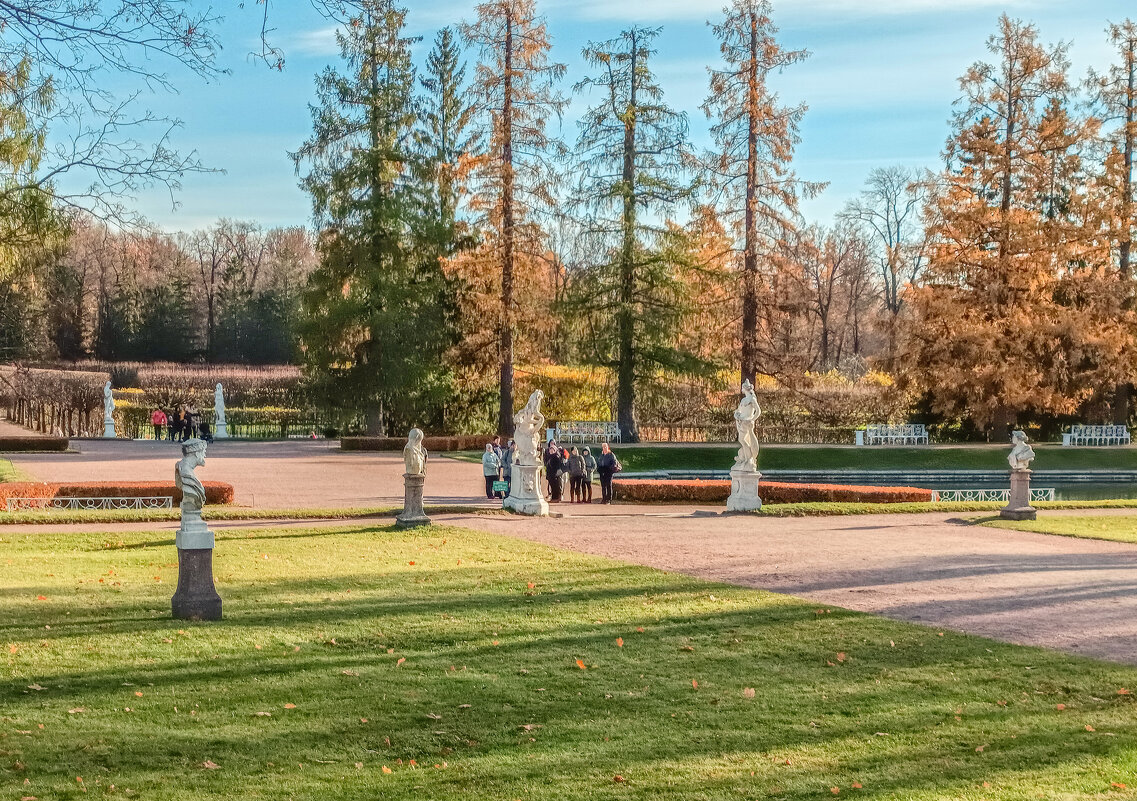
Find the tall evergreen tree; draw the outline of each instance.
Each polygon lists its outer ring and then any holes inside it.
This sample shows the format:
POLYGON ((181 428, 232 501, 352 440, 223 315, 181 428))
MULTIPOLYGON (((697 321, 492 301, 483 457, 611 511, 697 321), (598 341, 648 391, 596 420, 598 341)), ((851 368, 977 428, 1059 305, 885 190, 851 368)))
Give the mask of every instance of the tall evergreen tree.
POLYGON ((769 0, 736 0, 724 10, 724 19, 712 29, 720 44, 723 66, 711 70, 710 92, 702 108, 713 121, 711 133, 717 148, 706 161, 712 181, 723 190, 726 206, 720 213, 737 226, 742 251, 741 282, 741 379, 753 381, 758 370, 759 350, 758 344, 760 259, 784 248, 797 224, 799 198, 814 195, 823 185, 799 180, 790 168, 794 149, 800 140, 798 128, 807 106, 782 107, 768 83, 770 75, 807 58, 807 50, 786 50, 775 40, 776 28, 771 19, 772 7, 769 0))
POLYGON ((550 179, 553 173, 549 156, 564 149, 547 131, 549 116, 561 113, 567 103, 555 87, 565 71, 565 64, 549 62, 548 55, 551 44, 544 19, 537 15, 535 0, 490 0, 476 6, 476 21, 461 25, 462 37, 481 52, 473 88, 490 134, 477 175, 477 208, 484 214, 489 233, 485 244, 498 252, 501 269, 501 303, 498 344, 500 376, 498 431, 512 432, 515 304, 514 273, 519 248, 535 253, 539 245, 527 236, 534 212, 553 203, 550 179))
POLYGON ((337 34, 345 69, 328 68, 317 78, 318 105, 312 108, 314 134, 293 156, 298 166, 310 168, 301 185, 312 194, 315 220, 322 229, 319 245, 320 264, 310 277, 304 300, 307 317, 301 328, 305 354, 328 403, 366 412, 369 433, 386 434, 388 424, 406 425, 427 419, 444 384, 439 329, 442 324, 434 273, 423 274, 414 255, 411 233, 417 222, 418 207, 411 184, 414 174, 413 131, 418 113, 413 98, 415 77, 410 50, 413 40, 402 35, 406 14, 389 0, 361 0, 337 34))
POLYGON ((596 360, 616 369, 617 377, 617 417, 624 441, 640 441, 636 415, 637 384, 661 368, 669 370, 689 370, 693 358, 675 348, 677 330, 687 309, 686 294, 677 279, 675 259, 686 250, 678 241, 681 231, 664 225, 661 219, 694 193, 684 160, 687 150, 687 117, 664 104, 663 92, 651 70, 652 44, 661 29, 633 27, 611 41, 590 44, 583 49, 584 60, 598 72, 575 85, 576 92, 598 91, 597 102, 583 115, 576 156, 582 175, 578 200, 589 215, 584 229, 599 239, 605 259, 589 270, 588 280, 581 285, 588 297, 583 307, 596 317, 592 340, 596 360))

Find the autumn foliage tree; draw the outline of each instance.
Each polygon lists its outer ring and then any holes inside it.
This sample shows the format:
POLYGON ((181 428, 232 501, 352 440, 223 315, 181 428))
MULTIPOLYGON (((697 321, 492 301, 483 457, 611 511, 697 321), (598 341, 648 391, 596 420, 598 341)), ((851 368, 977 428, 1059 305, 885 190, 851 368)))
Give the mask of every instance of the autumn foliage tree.
POLYGON ((1108 254, 1100 236, 1101 216, 1088 192, 1081 151, 1095 129, 1091 121, 1074 119, 1068 112, 1070 90, 1064 48, 1040 45, 1035 28, 1004 16, 987 44, 993 60, 974 64, 960 81, 964 92, 946 153, 948 169, 930 207, 930 251, 924 286, 914 293, 915 316, 907 361, 911 377, 931 395, 937 412, 971 418, 982 426, 1014 422, 1021 414, 1071 414, 1103 387, 1111 387, 1128 376, 1133 356, 1132 321, 1120 308, 1108 254))
POLYGON ((514 349, 516 302, 514 288, 519 248, 531 238, 518 238, 519 227, 532 223, 539 210, 553 204, 553 160, 564 148, 547 130, 550 116, 559 116, 567 103, 555 88, 565 71, 565 65, 548 60, 551 42, 544 19, 537 15, 535 0, 492 0, 477 5, 475 21, 461 25, 462 38, 481 53, 472 88, 488 138, 474 177, 473 208, 482 215, 482 229, 488 231, 486 245, 495 248, 501 268, 498 348, 499 386, 498 431, 512 432, 514 349))

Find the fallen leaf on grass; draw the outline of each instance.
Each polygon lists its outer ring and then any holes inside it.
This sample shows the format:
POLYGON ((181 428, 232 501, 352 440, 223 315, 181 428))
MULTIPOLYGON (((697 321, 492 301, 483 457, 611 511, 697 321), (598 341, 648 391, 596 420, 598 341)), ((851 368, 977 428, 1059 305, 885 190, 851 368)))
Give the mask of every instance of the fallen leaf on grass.
POLYGON ((1086 725, 1085 726, 1085 730, 1089 732, 1094 732, 1095 730, 1093 726, 1088 724, 1086 725))
POLYGON ((1126 789, 1127 787, 1126 783, 1115 782, 1111 782, 1111 787, 1122 789, 1126 789))
POLYGON ((1131 691, 1125 688, 1122 688, 1118 690, 1117 694, 1120 695, 1131 695, 1131 691))
POLYGON ((458 709, 467 709, 471 708, 471 704, 462 704, 458 706, 458 709))
POLYGON ((622 648, 624 644, 623 638, 621 637, 617 637, 615 642, 617 647, 622 648))
POLYGON ((255 713, 254 712, 254 716, 259 717, 271 717, 271 713, 266 711, 259 711, 255 713))
POLYGON ((617 783, 623 783, 627 780, 621 775, 617 774, 613 777, 613 781, 617 783))
POLYGON ((681 651, 692 652, 695 650, 693 646, 687 645, 683 645, 680 649, 681 651))
POLYGON ((644 633, 645 631, 644 627, 637 627, 636 631, 639 633, 644 633))
POLYGON ((19 648, 19 644, 9 644, 9 653, 14 654, 18 652, 19 648))
POLYGON ((292 709, 296 708, 296 704, 290 702, 285 704, 284 703, 283 708, 288 709, 292 709))
POLYGON ((520 728, 525 731, 532 731, 543 727, 542 724, 537 724, 530 723, 526 724, 521 724, 520 728))
POLYGON ((210 760, 206 760, 201 764, 201 768, 211 770, 218 769, 220 766, 216 763, 210 760))
POLYGON ((342 675, 354 677, 358 677, 359 673, 357 671, 346 669, 341 671, 342 675))
POLYGON ((46 687, 42 686, 37 683, 27 686, 28 689, 35 691, 42 691, 47 689, 46 687))
POLYGON ((1065 710, 1066 706, 1065 704, 1059 703, 1057 704, 1056 705, 1056 709, 1059 711, 1065 710))
POLYGON ((977 747, 975 749, 976 752, 983 752, 985 748, 986 748, 988 744, 984 744, 977 747))
POLYGON ((137 697, 143 697, 143 693, 140 691, 135 691, 134 694, 137 697))
POLYGON ((426 715, 429 719, 436 720, 441 720, 441 715, 434 713, 427 713, 426 715))
POLYGON ((830 792, 835 795, 839 794, 840 792, 840 788, 836 786, 834 786, 830 788, 830 792))
POLYGON ((85 708, 81 707, 76 707, 78 708, 73 708, 68 710, 68 714, 77 714, 85 712, 85 708))
POLYGON ((362 718, 362 717, 358 720, 360 720, 360 722, 365 724, 369 722, 367 718, 362 718))
POLYGON ((46 601, 47 597, 43 595, 37 595, 36 598, 37 601, 46 601))
POLYGON ((397 660, 396 665, 396 667, 400 666, 406 661, 405 657, 401 657, 397 660))
POLYGON ((863 785, 861 783, 857 782, 853 782, 850 786, 854 789, 862 789, 863 785))
POLYGON ((363 763, 361 762, 358 762, 354 763, 357 770, 363 768, 363 763))
POLYGON ((385 774, 390 774, 393 772, 392 771, 388 766, 384 765, 383 767, 382 765, 382 772, 385 774))
POLYGON ((698 689, 698 681, 693 679, 691 682, 692 686, 694 689, 698 689))
POLYGON ((585 664, 582 659, 578 659, 574 662, 578 668, 582 670, 586 670, 588 668, 585 664))
POLYGON ((743 697, 750 699, 755 698, 756 692, 754 688, 747 687, 742 690, 743 697))

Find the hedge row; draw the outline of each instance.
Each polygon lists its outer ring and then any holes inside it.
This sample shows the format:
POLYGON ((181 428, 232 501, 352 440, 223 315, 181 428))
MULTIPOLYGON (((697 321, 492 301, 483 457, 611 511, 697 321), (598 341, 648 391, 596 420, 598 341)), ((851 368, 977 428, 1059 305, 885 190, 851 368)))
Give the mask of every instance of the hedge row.
POLYGON ((65 452, 68 447, 68 439, 60 437, 0 437, 0 452, 65 452))
MULTIPOLYGON (((425 437, 423 444, 429 452, 447 452, 469 450, 483 450, 486 444, 492 441, 493 435, 476 435, 472 436, 443 436, 425 437)), ((341 450, 350 451, 402 451, 407 442, 406 437, 343 437, 340 441, 341 450)))
MULTIPOLYGON (((171 497, 175 505, 180 503, 182 494, 171 482, 103 482, 88 482, 49 483, 33 482, 16 482, 0 483, 0 509, 6 508, 6 500, 11 497, 30 498, 57 498, 142 497, 171 497)), ((229 483, 205 480, 206 504, 231 504, 234 499, 234 487, 229 483)))
MULTIPOLYGON (((759 495, 765 503, 838 502, 887 503, 918 502, 930 502, 932 498, 931 490, 908 487, 887 487, 819 484, 796 484, 763 481, 759 486, 759 495)), ((617 479, 613 482, 617 500, 639 503, 695 502, 700 503, 725 503, 730 493, 732 483, 728 480, 669 480, 617 479)))

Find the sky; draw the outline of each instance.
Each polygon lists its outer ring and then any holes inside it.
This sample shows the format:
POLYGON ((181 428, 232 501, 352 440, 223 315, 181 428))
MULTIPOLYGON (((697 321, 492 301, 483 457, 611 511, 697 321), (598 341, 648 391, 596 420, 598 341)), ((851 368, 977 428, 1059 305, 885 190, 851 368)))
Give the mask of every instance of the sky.
MULTIPOLYGON (((1104 28, 1124 18, 1129 4, 1121 0, 870 0, 774 0, 773 16, 784 48, 809 50, 812 56, 771 79, 783 103, 808 105, 793 166, 802 179, 829 182, 826 191, 802 206, 808 221, 826 223, 860 191, 871 169, 894 164, 938 168, 961 76, 971 63, 988 58, 985 44, 1002 12, 1035 24, 1044 43, 1068 42, 1073 77, 1080 80, 1090 66, 1102 70, 1112 58, 1104 28)), ((270 41, 285 51, 285 68, 277 72, 249 55, 258 48, 262 5, 231 0, 223 5, 232 11, 218 28, 224 48, 219 61, 230 72, 208 83, 171 65, 155 64, 171 76, 179 93, 145 93, 141 99, 148 108, 181 121, 172 143, 182 151, 194 151, 214 173, 187 175, 173 197, 164 187, 144 190, 126 204, 169 232, 204 227, 222 217, 256 221, 267 227, 311 224, 311 209, 289 156, 310 134, 315 74, 339 59, 332 27, 304 0, 269 0, 270 41)), ((718 62, 718 49, 707 22, 721 19, 723 0, 537 0, 553 40, 552 59, 567 64, 564 92, 585 75, 581 49, 590 41, 610 40, 630 25, 662 26, 653 67, 670 105, 689 114, 694 144, 709 146, 706 117, 699 108, 707 92, 707 67, 718 62)), ((415 58, 422 61, 438 28, 473 19, 475 0, 405 0, 408 35, 422 36, 415 58)), ((559 126, 559 134, 572 143, 586 98, 576 97, 559 126)), ((65 179, 65 187, 85 186, 90 178, 75 174, 65 179)), ((130 87, 113 77, 109 86, 120 91, 130 87)), ((467 53, 471 74, 476 53, 467 53)))

